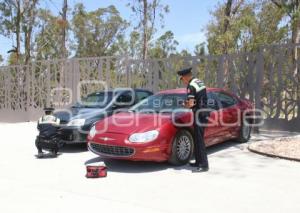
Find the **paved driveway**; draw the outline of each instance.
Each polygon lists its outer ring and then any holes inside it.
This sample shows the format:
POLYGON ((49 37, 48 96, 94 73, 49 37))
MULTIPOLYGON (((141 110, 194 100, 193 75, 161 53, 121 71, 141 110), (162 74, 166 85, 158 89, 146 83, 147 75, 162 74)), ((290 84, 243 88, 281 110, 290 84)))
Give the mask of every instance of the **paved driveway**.
MULTIPOLYGON (((57 212, 137 212, 141 213, 150 212, 198 212, 217 212, 244 213, 249 212, 296 213, 300 212, 300 163, 269 158, 251 153, 246 149, 246 145, 241 145, 231 142, 209 148, 209 159, 211 169, 209 173, 197 174, 191 172, 189 167, 174 167, 163 163, 142 163, 111 161, 106 162, 109 168, 108 177, 103 179, 86 179, 84 163, 89 160, 100 160, 93 154, 86 151, 80 146, 65 148, 62 155, 56 159, 35 159, 34 139, 37 132, 33 123, 22 123, 20 124, 0 124, 1 141, 0 158, 0 212, 8 213, 31 212, 57 212)), ((286 133, 267 134, 265 131, 261 136, 257 136, 252 140, 260 140, 266 137, 277 137, 286 133)))

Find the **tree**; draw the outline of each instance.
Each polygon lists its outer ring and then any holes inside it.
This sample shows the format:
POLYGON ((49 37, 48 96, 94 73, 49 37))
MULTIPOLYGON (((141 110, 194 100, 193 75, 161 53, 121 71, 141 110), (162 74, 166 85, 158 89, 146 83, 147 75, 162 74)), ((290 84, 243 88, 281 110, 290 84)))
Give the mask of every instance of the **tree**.
POLYGON ((68 56, 67 52, 66 43, 67 31, 68 23, 67 16, 68 4, 67 0, 64 0, 63 5, 62 11, 61 14, 62 18, 61 22, 62 34, 62 57, 64 58, 68 56))
MULTIPOLYGON (((252 27, 255 23, 255 8, 253 3, 247 3, 243 0, 227 0, 225 4, 220 4, 217 8, 212 14, 214 19, 209 23, 207 27, 207 31, 208 49, 210 54, 221 55, 225 54, 226 55, 237 51, 248 46, 244 45, 246 41, 240 42, 239 40, 245 35, 249 35, 251 38, 252 31, 252 27)), ((229 62, 225 56, 223 66, 224 78, 224 82, 230 83, 228 80, 229 76, 229 62)))
POLYGON ((248 51, 246 52, 257 51, 261 45, 280 43, 285 40, 287 33, 287 29, 286 25, 282 24, 282 19, 284 16, 283 12, 279 10, 272 2, 264 0, 255 2, 253 1, 245 2, 238 4, 238 8, 231 11, 229 21, 226 21, 228 16, 224 11, 226 11, 228 6, 227 4, 220 5, 213 13, 214 18, 207 27, 208 47, 209 52, 213 54, 226 54, 241 51, 248 51))
POLYGON ((204 56, 205 54, 205 42, 203 42, 201 43, 196 45, 195 47, 194 54, 198 56, 204 56))
POLYGON ((29 61, 31 57, 31 50, 32 48, 31 43, 33 30, 35 23, 36 14, 37 12, 36 7, 38 0, 33 0, 29 1, 24 1, 23 15, 24 15, 22 23, 22 28, 24 32, 24 36, 25 44, 24 42, 25 56, 25 63, 26 65, 29 61))
POLYGON ((59 20, 61 19, 58 17, 53 15, 50 10, 40 9, 39 10, 37 14, 37 21, 38 25, 36 26, 38 31, 36 34, 35 39, 35 44, 34 48, 35 56, 37 60, 44 60, 53 59, 61 57, 61 26, 59 20))
POLYGON ((179 43, 174 39, 174 35, 172 31, 168 31, 158 38, 154 46, 154 47, 149 50, 150 56, 154 58, 166 58, 170 56, 171 54, 175 54, 176 52, 177 47, 179 43))
POLYGON ((184 50, 180 50, 182 51, 176 54, 177 56, 186 57, 190 57, 193 55, 186 49, 182 49, 184 50))
POLYGON ((108 50, 107 54, 109 55, 113 55, 124 56, 128 55, 129 51, 129 42, 126 40, 124 35, 123 34, 119 34, 121 35, 118 35, 115 41, 108 50))
POLYGON ((238 40, 242 34, 242 32, 249 32, 249 31, 255 22, 255 18, 254 7, 253 3, 245 4, 243 0, 237 1, 234 5, 233 1, 228 0, 226 4, 219 5, 217 9, 212 13, 213 19, 207 26, 207 33, 208 47, 209 53, 214 54, 227 54, 238 51, 238 40))
POLYGON ((297 60, 299 56, 298 51, 298 45, 296 45, 300 43, 300 1, 298 0, 271 0, 279 9, 285 13, 285 15, 289 17, 290 21, 291 40, 292 42, 295 46, 293 50, 293 56, 294 74, 298 83, 297 94, 297 106, 298 110, 297 114, 299 121, 300 119, 300 73, 298 65, 297 60))
POLYGON ((0 55, 0 65, 4 60, 1 54, 0 55))
MULTIPOLYGON (((290 22, 292 35, 292 41, 295 45, 296 44, 300 42, 300 1, 298 0, 271 0, 272 2, 290 18, 290 22)), ((295 56, 296 58, 297 56, 297 51, 296 49, 295 56)))
POLYGON ((160 0, 131 0, 128 6, 130 6, 132 10, 139 20, 137 25, 135 29, 140 31, 142 35, 142 58, 145 59, 147 58, 149 42, 152 38, 156 30, 156 26, 157 18, 158 15, 162 28, 163 26, 162 21, 163 23, 164 14, 169 12, 169 8, 168 5, 163 5, 160 0))
POLYGON ((263 1, 256 16, 256 22, 254 26, 252 28, 252 36, 253 38, 247 43, 253 43, 249 46, 251 46, 250 50, 258 50, 260 46, 268 44, 276 44, 284 42, 286 40, 286 36, 288 31, 287 26, 282 24, 281 22, 284 15, 282 11, 278 10, 278 9, 272 2, 265 0, 267 1, 263 1))
POLYGON ((17 46, 13 46, 11 50, 8 51, 8 53, 15 53, 18 62, 19 54, 20 56, 21 42, 21 20, 23 16, 23 11, 21 11, 21 0, 15 0, 17 1, 9 0, 4 0, 0 1, 0 34, 8 38, 15 36, 15 45, 17 46))
POLYGON ((32 1, 24 0, 2 0, 0 3, 0 33, 4 36, 9 38, 14 37, 15 41, 15 45, 7 52, 14 55, 13 58, 15 59, 10 62, 18 63, 22 62, 21 57, 21 45, 23 39, 24 41, 25 56, 24 59, 25 63, 27 63, 31 56, 31 42, 33 29, 35 22, 35 13, 38 0, 30 0, 32 1))
POLYGON ((139 56, 140 51, 141 53, 141 48, 140 48, 141 46, 139 44, 140 37, 140 33, 136 31, 132 31, 130 35, 129 48, 129 55, 132 57, 138 58, 139 56))
POLYGON ((120 35, 124 34, 124 31, 128 25, 126 21, 122 19, 118 10, 114 6, 110 6, 106 8, 99 8, 94 11, 87 12, 82 4, 76 4, 73 12, 72 25, 72 30, 74 34, 75 44, 74 43, 73 48, 76 57, 101 56, 107 55, 110 51, 109 50, 120 35))

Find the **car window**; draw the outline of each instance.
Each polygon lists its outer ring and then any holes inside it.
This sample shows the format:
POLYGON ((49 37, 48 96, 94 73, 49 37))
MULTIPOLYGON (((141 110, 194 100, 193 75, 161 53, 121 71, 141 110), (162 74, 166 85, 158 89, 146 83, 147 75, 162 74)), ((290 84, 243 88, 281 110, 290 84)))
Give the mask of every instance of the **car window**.
POLYGON ((144 91, 137 91, 136 94, 137 98, 136 96, 137 100, 137 102, 141 102, 139 101, 146 99, 149 95, 150 97, 151 93, 144 91))
POLYGON ((236 104, 237 102, 236 98, 235 98, 232 96, 228 94, 226 94, 222 92, 216 92, 215 94, 218 99, 220 103, 220 107, 223 108, 231 107, 232 106, 236 104))
POLYGON ((145 112, 146 111, 158 112, 163 111, 171 111, 176 109, 183 108, 183 103, 186 98, 186 94, 159 94, 157 95, 153 95, 148 97, 132 107, 131 109, 129 110, 138 112, 141 111, 145 112))
POLYGON ((120 103, 133 103, 133 92, 131 91, 127 91, 123 93, 117 98, 117 102, 120 103))
POLYGON ((76 106, 81 107, 103 107, 107 105, 112 99, 112 93, 110 92, 97 92, 99 93, 95 93, 91 94, 84 98, 82 98, 82 102, 81 103, 77 103, 76 106))
POLYGON ((183 104, 186 99, 186 96, 184 95, 175 95, 169 94, 171 95, 164 95, 162 98, 161 106, 163 110, 172 110, 180 108, 183 108, 183 104))
POLYGON ((218 110, 220 107, 218 102, 215 93, 211 92, 208 92, 207 95, 207 106, 209 109, 218 110))

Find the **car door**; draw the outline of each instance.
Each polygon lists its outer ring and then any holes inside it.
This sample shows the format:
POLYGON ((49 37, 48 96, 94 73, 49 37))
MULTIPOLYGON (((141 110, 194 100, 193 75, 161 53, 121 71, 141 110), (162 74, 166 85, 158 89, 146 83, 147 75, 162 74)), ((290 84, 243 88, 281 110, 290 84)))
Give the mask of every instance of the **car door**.
POLYGON ((231 138, 236 129, 239 124, 239 114, 240 116, 238 105, 237 107, 238 100, 233 96, 228 93, 221 91, 219 92, 215 92, 215 94, 219 102, 220 107, 219 112, 219 120, 221 129, 224 139, 225 140, 231 138))
POLYGON ((212 145, 217 143, 220 142, 220 138, 222 137, 222 132, 223 130, 221 126, 220 127, 219 116, 220 104, 214 92, 208 92, 207 95, 207 100, 208 98, 207 105, 208 109, 209 107, 210 113, 209 119, 208 121, 208 125, 205 129, 205 134, 206 144, 208 145, 212 145))

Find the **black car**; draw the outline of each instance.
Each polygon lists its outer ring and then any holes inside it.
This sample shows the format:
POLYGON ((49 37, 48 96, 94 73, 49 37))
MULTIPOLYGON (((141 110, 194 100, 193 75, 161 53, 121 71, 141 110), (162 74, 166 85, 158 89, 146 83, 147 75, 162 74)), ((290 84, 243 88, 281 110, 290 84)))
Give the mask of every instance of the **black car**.
POLYGON ((60 129, 61 141, 66 144, 78 143, 82 143, 86 142, 87 135, 92 126, 98 121, 106 117, 111 115, 118 110, 122 110, 130 107, 149 96, 154 94, 150 91, 142 89, 126 89, 120 88, 118 89, 98 92, 90 94, 86 97, 79 103, 79 102, 67 110, 54 112, 54 115, 60 119, 61 128, 60 129))

